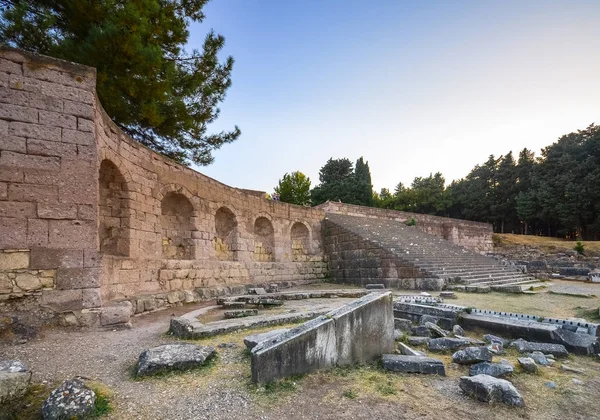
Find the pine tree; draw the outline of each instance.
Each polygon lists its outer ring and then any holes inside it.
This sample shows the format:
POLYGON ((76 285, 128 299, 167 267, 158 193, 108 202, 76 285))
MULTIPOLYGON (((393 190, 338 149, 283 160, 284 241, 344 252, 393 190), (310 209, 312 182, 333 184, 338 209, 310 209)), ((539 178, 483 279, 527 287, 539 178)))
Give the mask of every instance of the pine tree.
POLYGON ((97 92, 107 114, 126 132, 143 144, 181 163, 210 164, 213 160, 212 152, 223 144, 232 142, 239 137, 240 131, 236 126, 232 131, 208 134, 208 125, 216 120, 219 115, 218 105, 224 100, 226 91, 231 86, 232 56, 220 62, 218 55, 224 45, 224 37, 209 31, 201 51, 186 52, 182 47, 188 42, 190 22, 201 22, 205 18, 202 9, 209 0, 138 0, 132 1, 110 0, 0 0, 3 12, 0 21, 0 42, 26 50, 89 65, 97 68, 97 92))

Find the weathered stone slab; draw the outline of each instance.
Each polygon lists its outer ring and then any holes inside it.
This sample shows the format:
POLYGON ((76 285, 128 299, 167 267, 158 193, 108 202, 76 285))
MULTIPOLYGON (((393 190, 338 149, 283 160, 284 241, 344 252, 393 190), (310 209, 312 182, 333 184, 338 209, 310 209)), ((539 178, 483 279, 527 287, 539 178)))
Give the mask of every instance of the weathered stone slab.
POLYGON ((503 339, 505 338, 500 337, 490 334, 485 334, 483 337, 484 341, 488 342, 489 343, 499 343, 505 346, 509 344, 509 340, 503 339))
POLYGON ((295 374, 307 373, 318 369, 329 368, 335 365, 345 365, 357 363, 369 363, 384 354, 394 350, 392 300, 391 292, 386 293, 373 293, 310 321, 272 339, 258 344, 252 350, 251 366, 253 383, 264 383, 295 374))
POLYGON ((429 350, 434 351, 444 351, 455 350, 471 345, 470 341, 465 339, 444 337, 445 338, 439 338, 431 339, 427 344, 429 350))
POLYGON ((523 370, 524 371, 528 373, 535 373, 538 371, 538 367, 534 360, 532 358, 528 357, 517 358, 519 364, 523 370))
POLYGON ((506 363, 500 363, 482 362, 473 365, 470 367, 469 374, 471 376, 475 376, 481 374, 492 376, 498 378, 503 378, 512 374, 515 368, 510 364, 506 363))
POLYGON ((434 337, 445 337, 449 334, 446 331, 434 324, 430 322, 426 322, 428 323, 425 323, 425 327, 429 329, 431 333, 434 337))
POLYGON ((256 383, 266 383, 292 375, 308 373, 315 370, 334 367, 337 361, 335 326, 333 319, 324 316, 320 316, 266 342, 259 343, 252 350, 251 362, 252 380, 256 383))
POLYGON ((557 328, 553 333, 553 341, 562 343, 567 350, 579 355, 589 355, 594 353, 595 345, 598 342, 598 338, 588 334, 583 334, 570 331, 564 328, 557 328))
POLYGON ((441 293, 440 291, 439 297, 446 299, 457 299, 457 298, 456 294, 452 291, 442 291, 441 293))
POLYGON ((369 363, 379 358, 381 354, 393 352, 394 348, 394 320, 392 308, 392 293, 373 293, 349 303, 327 314, 334 319, 336 329, 337 351, 338 355, 337 364, 342 366, 359 363, 369 363))
POLYGON ((559 327, 556 325, 537 322, 536 320, 532 321, 503 318, 491 316, 468 314, 464 313, 461 318, 461 325, 467 329, 476 329, 478 328, 513 337, 521 337, 542 342, 544 341, 548 342, 552 341, 552 332, 559 327))
POLYGON ((465 376, 460 378, 459 386, 465 394, 480 401, 492 403, 499 402, 513 406, 523 406, 524 402, 523 398, 512 384, 507 380, 495 378, 489 375, 482 374, 474 376, 465 376))
POLYGON ((568 352, 564 346, 560 344, 542 343, 530 342, 523 340, 518 340, 512 343, 516 348, 519 353, 529 353, 537 351, 541 352, 545 354, 551 354, 556 357, 561 358, 568 357, 568 352))
POLYGON ((383 284, 367 284, 365 287, 365 289, 370 290, 381 290, 385 289, 385 285, 383 284))
POLYGON ((394 315, 399 318, 410 319, 416 322, 420 320, 423 315, 429 315, 438 318, 439 320, 438 324, 443 328, 452 328, 453 325, 457 323, 459 310, 447 308, 437 307, 419 304, 396 301, 394 304, 394 315))
POLYGON ((425 353, 413 349, 407 345, 401 342, 397 343, 398 349, 398 350, 402 355, 411 356, 425 356, 425 353))
POLYGON ((281 306, 285 303, 281 300, 268 298, 253 298, 255 299, 250 299, 245 302, 249 305, 266 306, 281 306))
POLYGON ((440 320, 438 317, 436 317, 429 315, 423 315, 419 320, 419 325, 427 325, 425 324, 430 323, 436 325, 437 325, 440 320))
POLYGON ((413 345, 420 345, 427 344, 431 339, 432 338, 428 337, 408 336, 407 339, 408 344, 413 345))
POLYGON ((394 318, 394 328, 402 331, 407 332, 411 331, 412 326, 412 322, 410 320, 399 318, 394 318))
POLYGON ((483 362, 492 362, 492 355, 486 347, 467 347, 466 349, 459 350, 452 355, 453 362, 459 364, 468 365, 483 362))
POLYGON ((174 344, 169 344, 160 346, 146 350, 140 354, 137 369, 137 375, 140 376, 152 375, 161 372, 177 370, 186 370, 201 366, 215 354, 215 348, 207 346, 200 346, 189 343, 178 343, 174 344))
POLYGON ((0 405, 15 399, 22 398, 26 393, 31 380, 32 374, 22 362, 15 360, 0 361, 0 405))
POLYGON ((43 404, 42 411, 44 420, 53 420, 77 418, 87 418, 92 412, 94 408, 96 398, 96 394, 80 380, 76 379, 72 379, 65 382, 58 388, 53 391, 43 404))
POLYGON ((445 368, 443 362, 438 359, 421 356, 411 356, 403 355, 383 354, 382 359, 383 369, 395 372, 430 374, 436 374, 441 376, 445 376, 445 368))
POLYGON ((273 330, 263 333, 251 335, 244 338, 244 344, 249 350, 253 348, 258 344, 264 341, 266 341, 279 335, 287 332, 291 329, 286 328, 277 329, 273 330))
POLYGON ((430 329, 423 325, 419 325, 411 328, 411 333, 413 336, 422 337, 431 337, 431 333, 430 329))
POLYGON ((252 288, 248 290, 249 294, 263 295, 267 294, 266 290, 263 288, 252 288))
POLYGON ((222 305, 224 308, 231 309, 244 309, 246 305, 246 303, 244 302, 223 302, 222 305))
POLYGON ((241 318, 245 317, 258 315, 258 310, 256 309, 241 309, 237 310, 234 310, 224 311, 224 316, 226 319, 241 318))

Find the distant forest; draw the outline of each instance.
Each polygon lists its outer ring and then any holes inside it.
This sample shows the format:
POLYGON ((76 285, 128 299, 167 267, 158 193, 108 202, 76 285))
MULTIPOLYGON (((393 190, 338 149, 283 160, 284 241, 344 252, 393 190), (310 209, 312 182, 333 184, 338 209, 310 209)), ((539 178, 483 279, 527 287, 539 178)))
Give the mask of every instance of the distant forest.
POLYGON ((491 223, 495 232, 530 234, 588 240, 600 240, 600 127, 593 124, 585 129, 562 136, 554 143, 541 150, 541 156, 535 157, 532 151, 523 148, 515 158, 512 151, 497 158, 493 154, 483 163, 474 167, 467 176, 446 186, 444 176, 439 172, 426 177, 416 177, 409 187, 399 183, 392 192, 386 188, 377 193, 365 194, 365 185, 371 185, 368 162, 359 159, 354 172, 349 159, 329 160, 320 173, 320 183, 311 192, 311 201, 314 206, 328 200, 341 200, 342 202, 491 223))

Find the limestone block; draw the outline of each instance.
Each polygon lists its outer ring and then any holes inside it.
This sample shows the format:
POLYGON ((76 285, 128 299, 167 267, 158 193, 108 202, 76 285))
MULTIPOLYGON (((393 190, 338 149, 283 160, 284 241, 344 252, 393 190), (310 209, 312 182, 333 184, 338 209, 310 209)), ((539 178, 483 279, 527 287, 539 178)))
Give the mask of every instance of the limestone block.
POLYGON ((117 305, 102 308, 102 311, 100 317, 100 322, 102 326, 105 326, 119 324, 124 324, 129 322, 132 308, 132 304, 128 300, 117 305))
POLYGON ((29 267, 29 252, 0 252, 0 270, 14 270, 25 269, 29 267))

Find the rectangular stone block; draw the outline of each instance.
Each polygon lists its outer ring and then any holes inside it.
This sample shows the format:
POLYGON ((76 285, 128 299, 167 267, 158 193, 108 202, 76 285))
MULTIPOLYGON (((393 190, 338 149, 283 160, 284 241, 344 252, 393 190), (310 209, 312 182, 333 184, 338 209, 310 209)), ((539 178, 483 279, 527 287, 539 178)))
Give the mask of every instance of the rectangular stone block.
POLYGON ((97 216, 96 211, 96 207, 91 205, 78 205, 77 208, 77 217, 82 220, 96 220, 97 216))
POLYGON ((39 139, 53 141, 61 141, 61 128, 57 127, 51 127, 43 125, 20 122, 11 122, 9 125, 9 134, 14 136, 39 139))
POLYGON ((84 249, 83 253, 84 257, 83 262, 83 267, 88 268, 94 268, 102 266, 102 255, 95 249, 84 249))
POLYGON ((0 217, 23 218, 27 218, 36 217, 36 206, 34 203, 26 202, 0 201, 0 217))
POLYGON ((79 161, 63 160, 61 169, 59 185, 59 201, 62 203, 87 204, 98 205, 98 175, 96 169, 87 162, 79 161))
POLYGON ((79 102, 75 102, 67 100, 64 100, 64 111, 66 114, 70 114, 78 117, 82 117, 90 120, 94 120, 94 109, 92 105, 84 104, 79 102))
POLYGON ((32 123, 38 123, 38 110, 17 105, 10 104, 0 103, 0 118, 4 120, 13 121, 18 121, 32 123))
POLYGON ((21 184, 13 183, 9 185, 8 192, 8 197, 11 201, 47 203, 56 203, 58 200, 58 187, 54 186, 45 186, 30 184, 21 184))
POLYGON ((49 242, 48 246, 52 248, 74 248, 87 249, 96 247, 97 235, 97 227, 94 222, 73 220, 49 220, 49 242))
POLYGON ((84 268, 83 259, 84 252, 80 249, 59 249, 37 248, 31 248, 31 269, 36 269, 40 270, 62 268, 84 268))
POLYGON ((47 307, 57 312, 75 311, 83 309, 83 305, 82 290, 42 290, 41 306, 47 307))
POLYGON ((47 246, 48 242, 48 221, 44 220, 36 219, 28 219, 27 230, 27 247, 43 247, 47 246))
POLYGON ((82 289, 82 304, 84 308, 97 308, 102 306, 102 300, 100 290, 100 288, 93 288, 89 289, 82 289))
POLYGON ((337 350, 338 356, 337 365, 345 365, 369 363, 377 359, 384 353, 392 353, 394 349, 394 317, 392 307, 392 295, 390 291, 386 293, 371 293, 340 308, 327 314, 334 320, 336 330, 337 350))
POLYGON ((52 156, 68 158, 73 159, 77 157, 77 146, 72 144, 41 140, 29 139, 27 142, 27 152, 29 155, 52 156))
POLYGON ((320 316, 288 331, 272 340, 260 343, 252 349, 251 361, 252 379, 254 383, 266 383, 292 375, 308 373, 315 370, 334 367, 337 361, 335 326, 333 320, 324 316, 320 316))
POLYGON ((4 59, 0 59, 0 72, 12 73, 13 74, 22 75, 23 73, 21 64, 11 61, 4 59))
POLYGON ((46 219, 73 219, 77 218, 77 205, 71 204, 66 204, 56 203, 52 204, 40 203, 37 207, 37 213, 39 218, 46 219))
POLYGON ((49 171, 56 171, 60 170, 60 158, 56 157, 51 157, 30 155, 12 152, 10 151, 2 151, 0 154, 0 166, 15 167, 20 169, 27 168, 44 170, 49 171))
POLYGON ((27 247, 27 240, 26 236, 27 228, 27 219, 4 217, 0 217, 0 249, 22 249, 27 247))
POLYGON ((49 111, 39 111, 39 124, 46 125, 56 127, 60 127, 70 129, 77 129, 77 118, 74 116, 62 113, 49 111))
POLYGON ((26 139, 22 137, 11 136, 7 134, 5 135, 0 135, 0 150, 11 151, 24 154, 26 153, 26 139))
POLYGON ((93 72, 84 73, 83 71, 75 73, 69 72, 47 67, 33 66, 26 63, 23 67, 23 76, 62 85, 72 86, 77 88, 92 91, 95 87, 95 77, 93 72))
POLYGON ((60 268, 57 270, 56 283, 56 288, 59 290, 64 290, 79 289, 100 287, 100 269, 90 268, 91 269, 83 268, 60 268))
POLYGON ((432 374, 443 376, 445 376, 445 368, 443 362, 439 359, 432 358, 421 356, 409 356, 405 355, 383 354, 382 361, 383 369, 395 372, 409 373, 432 374))
POLYGON ((81 131, 68 129, 63 129, 62 134, 62 141, 68 143, 78 144, 85 145, 93 145, 95 140, 94 135, 92 132, 81 131))
POLYGON ((0 252, 0 270, 14 270, 27 269, 29 266, 29 252, 0 252))
POLYGON ((60 99, 42 95, 38 93, 28 92, 4 88, 0 87, 0 102, 18 105, 45 110, 56 111, 63 111, 63 101, 60 99))
POLYGON ((91 120, 86 119, 82 118, 77 118, 77 129, 80 131, 90 132, 94 132, 95 130, 94 122, 91 120))

